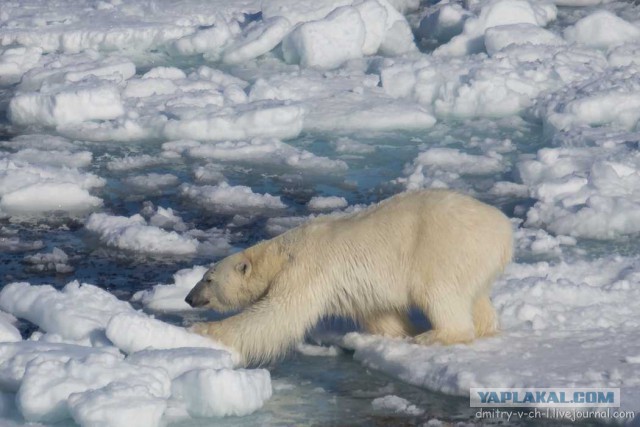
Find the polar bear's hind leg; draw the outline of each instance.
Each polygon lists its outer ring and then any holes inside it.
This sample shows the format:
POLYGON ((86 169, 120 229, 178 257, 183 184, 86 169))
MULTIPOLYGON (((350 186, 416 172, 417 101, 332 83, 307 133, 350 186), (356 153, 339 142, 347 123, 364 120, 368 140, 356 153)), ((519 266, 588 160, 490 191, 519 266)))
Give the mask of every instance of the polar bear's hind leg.
POLYGON ((446 295, 431 295, 431 297, 420 304, 420 308, 424 311, 428 319, 432 326, 432 329, 416 336, 414 340, 417 344, 430 345, 438 343, 446 345, 471 342, 475 337, 471 303, 462 302, 457 298, 452 298, 446 295))
POLYGON ((499 328, 497 315, 489 296, 485 295, 482 295, 475 300, 473 307, 473 319, 475 330, 476 337, 485 337, 497 334, 499 328))
POLYGON ((363 322, 365 330, 371 334, 380 335, 391 337, 403 337, 412 336, 416 333, 414 327, 409 318, 407 313, 403 313, 396 311, 389 311, 374 315, 363 322))

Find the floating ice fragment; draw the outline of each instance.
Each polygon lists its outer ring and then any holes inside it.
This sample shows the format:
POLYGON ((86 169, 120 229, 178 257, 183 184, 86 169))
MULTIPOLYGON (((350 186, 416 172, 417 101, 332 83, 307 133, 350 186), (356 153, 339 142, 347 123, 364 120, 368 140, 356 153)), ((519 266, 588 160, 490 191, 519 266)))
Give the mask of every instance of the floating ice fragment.
POLYGON ((237 370, 222 369, 218 370, 208 369, 197 369, 187 372, 174 380, 172 386, 172 393, 174 398, 180 400, 185 406, 190 415, 197 417, 220 417, 232 415, 239 416, 248 415, 263 406, 264 402, 270 398, 272 394, 271 381, 269 371, 264 369, 246 370, 241 369, 237 370))
POLYGON ((139 214, 130 217, 112 216, 102 213, 94 213, 88 219, 85 226, 88 230, 96 233, 104 244, 121 249, 145 253, 149 253, 173 255, 187 255, 196 253, 200 244, 196 239, 181 235, 174 231, 167 231, 152 225, 148 225, 145 219, 139 214))

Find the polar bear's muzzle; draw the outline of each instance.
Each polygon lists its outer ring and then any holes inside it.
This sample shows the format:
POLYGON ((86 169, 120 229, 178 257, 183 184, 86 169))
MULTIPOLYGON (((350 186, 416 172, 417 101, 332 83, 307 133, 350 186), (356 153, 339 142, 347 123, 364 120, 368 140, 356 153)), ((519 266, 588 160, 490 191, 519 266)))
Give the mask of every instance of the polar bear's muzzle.
POLYGON ((194 308, 207 306, 210 299, 205 295, 207 294, 206 289, 207 283, 201 280, 189 293, 185 299, 185 302, 194 308))

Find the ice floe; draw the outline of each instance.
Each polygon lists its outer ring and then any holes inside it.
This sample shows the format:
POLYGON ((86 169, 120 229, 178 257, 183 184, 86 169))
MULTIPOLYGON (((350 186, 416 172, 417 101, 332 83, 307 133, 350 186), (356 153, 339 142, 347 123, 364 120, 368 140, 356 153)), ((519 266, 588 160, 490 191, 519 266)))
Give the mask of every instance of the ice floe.
POLYGON ((192 334, 181 328, 161 322, 136 311, 129 304, 94 286, 72 282, 60 292, 49 286, 32 286, 26 283, 9 284, 0 293, 0 305, 8 312, 37 324, 46 334, 36 333, 28 340, 22 340, 20 333, 11 329, 11 316, 3 313, 1 320, 3 339, 0 345, 0 386, 4 392, 15 396, 15 407, 26 421, 51 423, 71 418, 81 425, 125 425, 134 417, 142 426, 158 426, 168 406, 184 408, 187 414, 199 417, 246 415, 260 408, 272 394, 269 371, 263 370, 234 370, 238 356, 228 352, 211 340, 192 334), (64 338, 62 342, 47 342, 43 337, 55 333, 64 338), (101 339, 92 341, 87 337, 101 335, 101 339))

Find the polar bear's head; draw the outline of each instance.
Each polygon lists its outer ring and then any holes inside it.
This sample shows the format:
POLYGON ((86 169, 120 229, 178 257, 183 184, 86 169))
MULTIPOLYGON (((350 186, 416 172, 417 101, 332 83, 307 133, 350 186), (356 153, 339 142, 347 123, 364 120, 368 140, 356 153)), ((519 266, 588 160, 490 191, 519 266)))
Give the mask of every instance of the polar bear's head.
POLYGON ((251 260, 244 252, 239 252, 224 259, 208 270, 203 277, 191 291, 184 301, 193 307, 207 307, 220 312, 224 312, 242 309, 259 299, 266 291, 267 284, 262 282, 254 271, 251 260))

